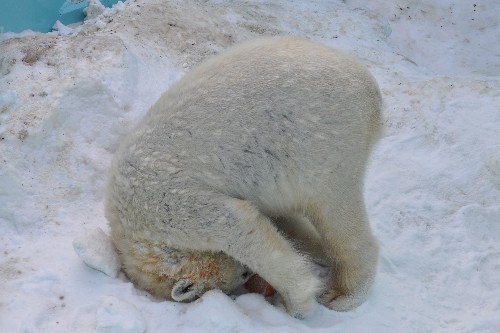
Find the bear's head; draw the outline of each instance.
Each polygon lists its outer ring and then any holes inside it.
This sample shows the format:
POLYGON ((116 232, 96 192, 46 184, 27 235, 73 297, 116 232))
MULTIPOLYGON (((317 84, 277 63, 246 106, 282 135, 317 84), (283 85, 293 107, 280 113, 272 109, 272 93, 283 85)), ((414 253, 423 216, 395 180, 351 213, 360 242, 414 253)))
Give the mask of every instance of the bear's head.
POLYGON ((139 256, 135 252, 135 256, 122 256, 124 270, 127 275, 138 287, 147 291, 155 297, 183 302, 192 301, 203 295, 207 291, 213 289, 219 289, 228 295, 244 284, 252 274, 250 270, 232 258, 221 252, 205 252, 169 250, 164 252, 160 255, 155 255, 143 253, 139 256))
POLYGON ((192 253, 189 257, 187 263, 173 279, 176 280, 172 287, 170 295, 173 300, 182 302, 191 301, 203 295, 207 290, 218 289, 227 294, 231 293, 244 284, 245 284, 252 274, 249 269, 222 253, 210 253, 202 252, 200 253, 192 253))

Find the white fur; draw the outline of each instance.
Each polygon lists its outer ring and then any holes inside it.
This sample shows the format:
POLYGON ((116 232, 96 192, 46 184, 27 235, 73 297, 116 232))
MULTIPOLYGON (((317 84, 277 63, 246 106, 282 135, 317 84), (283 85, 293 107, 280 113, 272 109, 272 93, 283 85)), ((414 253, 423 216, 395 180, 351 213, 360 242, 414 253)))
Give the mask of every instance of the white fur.
POLYGON ((111 168, 106 211, 115 244, 121 255, 125 272, 140 286, 159 296, 181 300, 189 300, 210 288, 220 288, 228 293, 246 280, 246 267, 259 274, 278 290, 290 314, 301 317, 311 312, 318 295, 320 302, 333 309, 346 310, 354 308, 366 299, 374 278, 377 264, 378 248, 367 220, 362 193, 364 172, 369 154, 380 127, 380 96, 377 84, 365 68, 337 51, 306 40, 290 38, 267 38, 243 44, 205 62, 174 85, 162 96, 135 130, 121 145, 111 168), (331 267, 328 282, 320 281, 311 268, 310 259, 303 251, 331 267))

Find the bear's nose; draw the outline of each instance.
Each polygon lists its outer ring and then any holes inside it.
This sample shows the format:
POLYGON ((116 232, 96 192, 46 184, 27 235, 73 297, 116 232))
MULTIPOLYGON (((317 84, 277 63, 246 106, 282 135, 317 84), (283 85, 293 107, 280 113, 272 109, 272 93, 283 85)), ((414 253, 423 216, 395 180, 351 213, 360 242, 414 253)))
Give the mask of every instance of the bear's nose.
POLYGON ((251 275, 252 274, 251 271, 248 270, 244 272, 241 275, 242 278, 244 279, 248 279, 251 275))

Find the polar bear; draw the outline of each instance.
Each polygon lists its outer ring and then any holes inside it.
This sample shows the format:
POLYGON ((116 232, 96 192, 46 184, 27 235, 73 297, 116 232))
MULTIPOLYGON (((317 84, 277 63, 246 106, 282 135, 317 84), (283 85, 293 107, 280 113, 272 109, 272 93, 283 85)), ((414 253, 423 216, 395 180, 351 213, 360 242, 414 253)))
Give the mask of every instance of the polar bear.
POLYGON ((353 309, 366 299, 374 279, 378 258, 378 245, 367 220, 363 197, 363 179, 368 157, 381 127, 381 96, 376 82, 364 67, 337 51, 308 40, 285 37, 274 37, 247 42, 207 61, 191 71, 164 93, 136 128, 121 144, 112 163, 106 195, 106 216, 110 223, 113 241, 122 259, 124 271, 139 286, 157 296, 180 301, 192 300, 210 288, 218 288, 228 293, 244 283, 252 272, 260 275, 278 291, 288 312, 295 317, 305 317, 318 301, 331 309, 343 311, 353 309), (328 279, 319 279, 311 264, 315 258, 329 267, 328 279))

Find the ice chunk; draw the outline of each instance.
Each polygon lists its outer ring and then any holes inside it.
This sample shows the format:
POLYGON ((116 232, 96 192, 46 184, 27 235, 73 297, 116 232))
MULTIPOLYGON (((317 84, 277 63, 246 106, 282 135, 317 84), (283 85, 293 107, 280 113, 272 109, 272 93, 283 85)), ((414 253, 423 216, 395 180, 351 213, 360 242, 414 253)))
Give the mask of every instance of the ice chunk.
POLYGON ((101 3, 99 0, 90 0, 89 3, 88 7, 84 10, 86 17, 87 20, 96 18, 104 12, 105 8, 101 3))
POLYGON ((52 29, 55 31, 60 31, 58 32, 62 35, 68 35, 70 34, 75 30, 65 25, 58 20, 54 25, 52 29))

